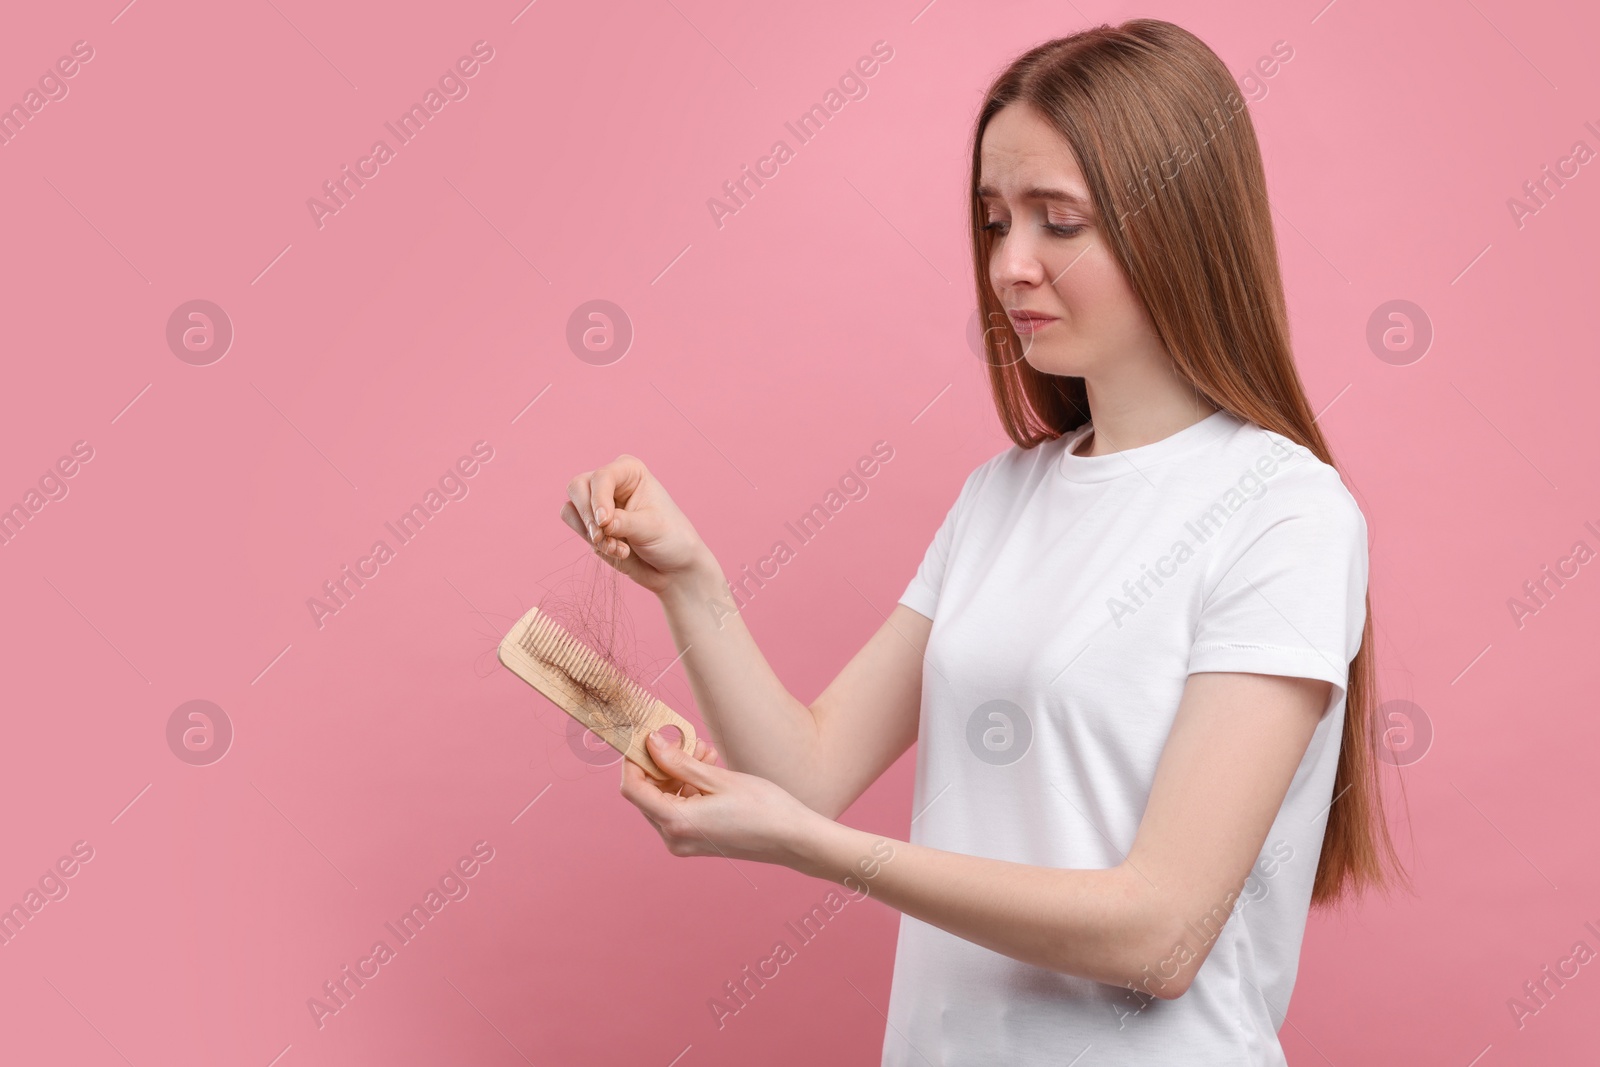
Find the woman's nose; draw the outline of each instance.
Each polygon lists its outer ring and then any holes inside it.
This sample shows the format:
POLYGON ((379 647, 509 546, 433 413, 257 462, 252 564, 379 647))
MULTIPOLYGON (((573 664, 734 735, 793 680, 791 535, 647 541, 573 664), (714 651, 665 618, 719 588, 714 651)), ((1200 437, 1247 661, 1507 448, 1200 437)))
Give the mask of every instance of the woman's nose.
POLYGON ((997 290, 1022 285, 1037 285, 1043 277, 1043 268, 1034 248, 1023 239, 1009 234, 995 251, 994 258, 993 281, 997 290))

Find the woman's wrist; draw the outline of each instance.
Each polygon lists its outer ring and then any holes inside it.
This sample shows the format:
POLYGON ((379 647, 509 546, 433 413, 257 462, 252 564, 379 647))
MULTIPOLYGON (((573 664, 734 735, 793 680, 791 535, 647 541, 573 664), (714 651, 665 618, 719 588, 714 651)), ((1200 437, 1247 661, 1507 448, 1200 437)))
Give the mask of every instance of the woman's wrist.
POLYGON ((737 610, 731 599, 729 586, 719 563, 709 549, 702 546, 693 564, 670 575, 665 585, 657 591, 658 598, 666 605, 700 602, 704 605, 726 602, 731 610, 737 610))
POLYGON ((852 874, 853 864, 849 858, 855 851, 868 852, 874 836, 836 822, 808 808, 796 824, 786 845, 791 858, 786 864, 801 874, 837 883, 852 874))

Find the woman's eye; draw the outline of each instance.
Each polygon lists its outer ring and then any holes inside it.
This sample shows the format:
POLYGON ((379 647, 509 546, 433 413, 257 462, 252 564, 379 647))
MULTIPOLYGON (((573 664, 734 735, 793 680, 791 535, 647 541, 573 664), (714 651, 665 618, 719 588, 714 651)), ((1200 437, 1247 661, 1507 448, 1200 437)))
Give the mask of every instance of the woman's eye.
MULTIPOLYGON (((1067 238, 1076 236, 1086 228, 1083 224, 1046 224, 1045 228, 1057 236, 1067 238)), ((1009 226, 1009 222, 1002 220, 992 220, 982 227, 983 230, 993 232, 1003 236, 1005 231, 1009 226)))

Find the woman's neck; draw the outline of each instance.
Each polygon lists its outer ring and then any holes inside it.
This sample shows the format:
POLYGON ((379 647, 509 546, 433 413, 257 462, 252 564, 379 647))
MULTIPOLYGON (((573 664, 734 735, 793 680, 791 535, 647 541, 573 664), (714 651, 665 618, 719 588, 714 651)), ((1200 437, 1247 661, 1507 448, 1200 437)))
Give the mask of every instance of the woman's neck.
POLYGON ((1085 439, 1074 448, 1073 454, 1086 457, 1103 455, 1144 446, 1166 438, 1212 415, 1218 408, 1194 392, 1174 393, 1159 397, 1144 397, 1133 403, 1097 402, 1091 385, 1089 400, 1092 426, 1085 439))

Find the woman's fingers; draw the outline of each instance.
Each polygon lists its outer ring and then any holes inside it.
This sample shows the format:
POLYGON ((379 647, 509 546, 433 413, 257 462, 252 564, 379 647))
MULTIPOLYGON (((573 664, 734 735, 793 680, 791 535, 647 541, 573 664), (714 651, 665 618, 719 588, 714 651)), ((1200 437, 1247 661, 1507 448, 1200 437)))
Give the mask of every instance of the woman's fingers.
POLYGON ((612 506, 604 511, 606 518, 597 524, 606 536, 613 539, 627 539, 637 535, 641 522, 636 512, 612 506))
POLYGON ((590 508, 585 515, 586 520, 601 525, 608 522, 617 506, 626 504, 634 492, 643 482, 647 473, 641 461, 625 452, 611 462, 589 473, 588 499, 590 508))
POLYGON ((699 788, 702 792, 713 790, 722 776, 729 773, 723 769, 703 762, 684 753, 678 744, 659 734, 651 734, 646 741, 647 750, 659 768, 670 777, 699 788))
POLYGON ((672 790, 663 788, 663 784, 646 773, 630 759, 623 759, 620 792, 637 807, 660 829, 660 822, 671 815, 672 805, 678 799, 669 795, 672 790))
MULTIPOLYGON (((658 508, 647 506, 643 508, 613 506, 602 509, 597 500, 596 509, 607 517, 597 524, 601 537, 596 546, 610 553, 626 556, 625 550, 633 545, 652 545, 662 540, 667 530, 666 519, 658 508)), ((644 504, 640 498, 635 497, 630 502, 644 504)))
POLYGON ((611 463, 594 470, 581 472, 568 482, 568 495, 573 511, 570 517, 564 504, 562 519, 592 543, 598 543, 600 523, 596 518, 595 509, 600 507, 602 515, 609 518, 620 499, 624 505, 642 479, 643 465, 634 457, 624 454, 611 463))
MULTIPOLYGON (((684 798, 703 795, 702 789, 678 777, 671 777, 664 782, 657 782, 658 786, 665 792, 684 798)), ((716 762, 716 751, 704 737, 697 737, 693 749, 692 758, 702 763, 709 763, 714 766, 716 762)), ((671 746, 678 752, 683 751, 675 745, 671 746)))
POLYGON ((639 513, 623 510, 648 477, 648 472, 641 461, 625 452, 612 462, 594 470, 582 472, 570 481, 568 487, 569 501, 562 506, 561 519, 582 536, 610 562, 620 562, 633 553, 627 540, 649 532, 646 527, 660 525, 640 519, 639 513))
MULTIPOLYGON (((715 754, 704 737, 696 738, 694 750, 694 758, 703 762, 707 762, 707 752, 711 751, 711 758, 709 762, 715 763, 715 754)), ((687 797, 701 795, 701 791, 697 787, 685 783, 678 795, 687 797)))
POLYGON ((562 522, 570 527, 581 536, 587 536, 584 523, 575 504, 569 499, 563 503, 559 516, 562 522))
POLYGON ((592 543, 595 550, 617 561, 627 557, 629 546, 626 541, 638 524, 635 520, 633 513, 621 509, 613 508, 607 511, 608 518, 604 522, 597 524, 598 535, 592 543))
MULTIPOLYGON (((664 782, 646 774, 629 760, 622 760, 622 792, 627 796, 631 789, 652 786, 664 797, 669 796, 684 798, 703 795, 702 789, 678 777, 670 777, 664 782)), ((694 749, 694 759, 702 763, 716 766, 718 755, 714 745, 702 737, 697 737, 694 749)), ((657 765, 666 769, 659 760, 657 765)))
POLYGON ((592 513, 590 509, 590 477, 593 472, 583 472, 572 479, 568 485, 568 501, 563 504, 560 516, 565 523, 592 544, 595 538, 592 533, 592 513))
MULTIPOLYGON (((628 545, 621 539, 625 534, 599 526, 590 527, 583 518, 578 507, 571 499, 563 504, 560 514, 562 521, 587 541, 594 550, 608 557, 607 562, 620 562, 630 554, 628 545)), ((612 523, 621 517, 626 513, 612 512, 612 523)), ((569 485, 569 494, 574 491, 569 485)))

